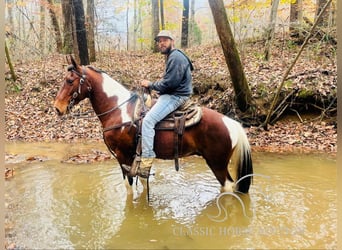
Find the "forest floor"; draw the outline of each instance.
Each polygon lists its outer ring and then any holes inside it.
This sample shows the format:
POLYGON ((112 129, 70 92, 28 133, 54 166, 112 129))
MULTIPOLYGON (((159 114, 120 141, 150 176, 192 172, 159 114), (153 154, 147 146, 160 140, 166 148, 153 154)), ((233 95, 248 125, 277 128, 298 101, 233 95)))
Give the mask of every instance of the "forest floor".
MULTIPOLYGON (((281 100, 287 99, 281 104, 286 108, 278 120, 268 127, 267 131, 255 125, 245 128, 253 150, 258 151, 283 152, 311 152, 316 151, 336 155, 337 149, 337 122, 336 118, 337 108, 337 85, 336 46, 321 42, 309 44, 287 79, 281 93, 281 100)), ((62 82, 66 69, 65 55, 51 55, 36 61, 26 61, 16 62, 15 67, 18 79, 15 83, 10 81, 9 70, 5 76, 6 82, 5 105, 5 141, 24 141, 28 142, 43 141, 59 141, 70 142, 86 140, 102 141, 102 130, 101 125, 97 119, 80 119, 69 116, 62 119, 56 116, 53 106, 53 100, 62 82)), ((263 43, 258 41, 240 44, 241 58, 249 85, 254 99, 261 104, 257 115, 259 119, 264 117, 268 110, 283 75, 295 57, 300 47, 290 40, 279 39, 274 42, 270 60, 265 62, 262 58, 263 52, 263 43)), ((228 71, 220 44, 209 46, 197 46, 184 50, 192 60, 195 68, 193 75, 194 98, 202 105, 214 109, 235 119, 240 120, 238 111, 234 102, 234 95, 228 71)), ((158 80, 162 75, 164 67, 164 57, 158 53, 154 54, 145 51, 124 52, 113 52, 103 51, 97 55, 97 62, 91 64, 106 72, 115 79, 131 89, 136 88, 140 79, 158 80)), ((90 103, 86 101, 75 107, 75 112, 82 112, 91 109, 90 103)))

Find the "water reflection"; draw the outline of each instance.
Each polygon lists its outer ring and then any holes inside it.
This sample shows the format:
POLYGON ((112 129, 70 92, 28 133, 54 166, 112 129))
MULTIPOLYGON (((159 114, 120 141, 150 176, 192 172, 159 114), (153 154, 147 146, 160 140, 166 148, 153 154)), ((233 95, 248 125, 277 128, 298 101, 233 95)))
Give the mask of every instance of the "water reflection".
MULTIPOLYGON (((16 243, 19 248, 70 249, 85 248, 89 249, 174 248, 202 249, 215 248, 269 248, 336 248, 337 213, 336 208, 336 160, 313 156, 261 154, 254 154, 255 172, 260 175, 254 177, 254 183, 248 195, 244 194, 233 195, 220 193, 220 186, 209 169, 200 157, 192 157, 181 161, 181 168, 179 172, 174 171, 173 161, 158 161, 153 170, 156 175, 150 181, 150 203, 146 198, 147 194, 140 183, 134 187, 131 194, 127 194, 120 170, 115 160, 91 164, 71 164, 61 163, 67 154, 86 152, 95 147, 90 144, 79 145, 41 144, 8 144, 5 152, 18 155, 19 160, 39 153, 46 161, 29 163, 21 160, 8 162, 8 166, 16 168, 17 175, 5 182, 6 217, 5 221, 7 241, 16 243)), ((96 145, 96 149, 106 149, 100 145, 96 145)))

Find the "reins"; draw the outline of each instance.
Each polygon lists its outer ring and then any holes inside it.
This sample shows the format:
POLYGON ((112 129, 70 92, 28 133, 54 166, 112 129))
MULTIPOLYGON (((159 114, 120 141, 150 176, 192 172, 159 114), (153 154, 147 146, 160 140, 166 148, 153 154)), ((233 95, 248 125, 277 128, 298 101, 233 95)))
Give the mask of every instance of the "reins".
MULTIPOLYGON (((88 114, 92 113, 94 111, 90 110, 82 113, 73 113, 72 110, 73 105, 74 107, 75 100, 81 92, 81 88, 84 83, 87 79, 86 80, 85 68, 86 67, 82 66, 82 75, 73 68, 75 67, 69 68, 68 67, 68 71, 70 71, 74 73, 80 77, 80 83, 79 81, 78 91, 73 93, 72 98, 69 103, 68 105, 68 109, 69 113, 72 117, 81 118, 87 118, 89 119, 103 116, 114 111, 122 106, 137 96, 137 94, 133 93, 127 100, 116 106, 115 106, 108 110, 102 113, 89 116, 88 114)), ((90 93, 92 89, 88 81, 89 86, 88 87, 88 93, 90 93)))

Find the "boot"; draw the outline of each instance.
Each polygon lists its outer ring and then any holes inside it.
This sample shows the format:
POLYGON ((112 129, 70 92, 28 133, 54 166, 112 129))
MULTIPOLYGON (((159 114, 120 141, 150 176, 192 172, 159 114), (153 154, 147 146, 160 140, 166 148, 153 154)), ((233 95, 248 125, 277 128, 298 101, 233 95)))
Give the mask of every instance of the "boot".
POLYGON ((140 165, 137 170, 136 174, 141 177, 144 178, 148 178, 149 176, 150 170, 152 166, 154 158, 143 158, 142 156, 140 163, 140 165))

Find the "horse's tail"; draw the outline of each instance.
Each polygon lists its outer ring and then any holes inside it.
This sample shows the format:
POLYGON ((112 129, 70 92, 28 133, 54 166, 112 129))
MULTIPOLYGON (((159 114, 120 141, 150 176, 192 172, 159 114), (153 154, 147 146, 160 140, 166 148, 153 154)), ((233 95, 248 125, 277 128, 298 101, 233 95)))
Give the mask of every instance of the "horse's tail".
POLYGON ((235 146, 233 154, 231 158, 233 164, 237 164, 234 167, 236 174, 236 190, 240 192, 247 193, 252 182, 253 176, 253 167, 251 155, 251 150, 249 142, 246 134, 242 126, 236 121, 237 142, 235 146))

